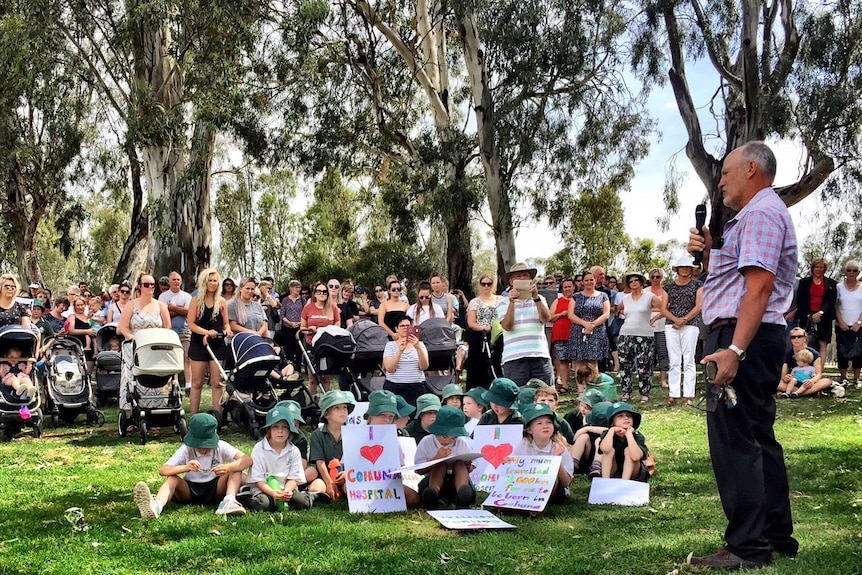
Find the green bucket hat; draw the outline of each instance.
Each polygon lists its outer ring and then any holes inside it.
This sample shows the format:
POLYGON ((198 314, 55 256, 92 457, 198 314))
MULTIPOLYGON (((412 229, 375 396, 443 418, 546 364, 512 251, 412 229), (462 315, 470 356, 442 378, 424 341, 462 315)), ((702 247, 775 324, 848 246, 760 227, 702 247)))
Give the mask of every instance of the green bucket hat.
POLYGON ((203 448, 214 449, 218 447, 219 440, 218 431, 218 422, 214 416, 208 413, 197 413, 190 418, 188 427, 188 431, 183 439, 184 444, 193 448, 203 448))
POLYGON ((545 386, 549 385, 544 381, 537 378, 530 378, 525 385, 525 387, 536 389, 545 386))
POLYGON ((381 389, 372 392, 368 398, 369 402, 369 406, 364 417, 381 415, 383 413, 394 413, 398 418, 398 403, 395 394, 390 391, 381 389))
POLYGON ((397 410, 397 416, 399 419, 409 416, 416 411, 416 408, 408 403, 402 396, 396 394, 397 410))
POLYGON ((424 413, 430 411, 439 411, 441 408, 441 401, 435 394, 430 393, 424 394, 418 397, 416 403, 416 417, 420 416, 424 413))
POLYGON ((555 430, 559 430, 560 425, 555 413, 550 407, 550 406, 544 403, 536 403, 525 406, 520 412, 524 420, 524 426, 529 425, 529 423, 541 416, 547 416, 551 417, 555 430))
POLYGON ((609 421, 608 414, 611 409, 612 403, 604 401, 593 406, 592 410, 586 417, 586 423, 589 425, 604 427, 609 427, 609 421))
POLYGON ((492 383, 489 391, 483 394, 484 400, 489 403, 493 403, 501 406, 505 408, 512 409, 516 408, 519 390, 517 384, 512 380, 508 378, 497 378, 492 383))
POLYGON ((460 385, 455 383, 451 383, 444 386, 442 393, 442 400, 444 401, 450 397, 463 397, 464 393, 460 385))
POLYGON ((354 396, 349 392, 338 390, 330 390, 322 395, 319 400, 319 406, 322 414, 325 415, 328 409, 336 405, 345 404, 348 406, 348 413, 352 412, 355 407, 356 402, 354 396))
POLYGON ((584 403, 588 405, 593 408, 599 403, 607 400, 603 393, 596 389, 587 389, 577 398, 579 402, 584 403))
POLYGON ((284 405, 280 407, 278 403, 277 405, 268 411, 266 415, 266 419, 265 423, 262 427, 262 429, 267 429, 279 422, 284 421, 288 426, 291 434, 296 434, 297 430, 294 421, 294 415, 292 411, 284 405))
POLYGON ((290 411, 293 420, 298 421, 301 423, 306 423, 301 413, 301 407, 299 403, 295 401, 291 400, 284 400, 277 403, 275 407, 286 409, 290 411))
POLYGON ((620 413, 627 412, 631 413, 633 420, 633 425, 634 429, 638 428, 641 422, 641 414, 635 411, 629 403, 625 402, 614 402, 611 406, 608 413, 608 421, 609 423, 613 421, 614 416, 620 413))
POLYGON ((480 406, 486 409, 490 407, 487 401, 483 397, 484 393, 488 391, 486 388, 480 387, 470 389, 465 395, 471 398, 480 406))
POLYGON ((468 435, 464 425, 466 421, 466 417, 462 411, 450 406, 442 406, 437 413, 437 418, 435 422, 428 426, 428 432, 434 435, 441 436, 445 436, 464 437, 468 435))
POLYGON ((525 386, 519 390, 517 399, 519 411, 523 405, 525 406, 536 403, 536 388, 530 387, 525 386))

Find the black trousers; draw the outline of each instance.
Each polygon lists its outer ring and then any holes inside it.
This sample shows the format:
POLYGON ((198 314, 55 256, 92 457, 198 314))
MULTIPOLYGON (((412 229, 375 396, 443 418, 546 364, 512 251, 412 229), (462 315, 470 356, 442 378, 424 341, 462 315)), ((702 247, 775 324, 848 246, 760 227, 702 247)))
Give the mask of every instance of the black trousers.
POLYGON ((464 366, 467 372, 466 385, 466 391, 478 387, 489 388, 491 380, 490 375, 490 360, 485 352, 483 348, 484 344, 485 332, 481 332, 468 329, 465 332, 465 339, 469 345, 469 349, 464 366))
MULTIPOLYGON (((773 324, 762 324, 748 347, 746 359, 740 362, 738 372, 732 384, 737 393, 738 405, 731 410, 721 401, 716 411, 706 413, 710 453, 721 501, 728 523, 725 533, 725 540, 729 551, 747 560, 769 562, 773 549, 795 548, 797 542, 791 537, 793 530, 789 497, 789 487, 782 447, 775 438, 773 428, 776 410, 774 397, 780 377, 785 345, 785 327, 773 324)), ((725 325, 708 334, 705 349, 706 355, 732 344, 734 325, 725 325)))

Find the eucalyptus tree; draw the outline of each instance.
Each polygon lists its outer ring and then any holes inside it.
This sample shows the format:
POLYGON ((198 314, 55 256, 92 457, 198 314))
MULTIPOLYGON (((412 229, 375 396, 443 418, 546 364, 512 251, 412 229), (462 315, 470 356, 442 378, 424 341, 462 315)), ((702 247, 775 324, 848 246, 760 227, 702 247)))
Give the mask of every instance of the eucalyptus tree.
POLYGON ((794 205, 826 183, 823 195, 853 200, 853 206, 860 206, 859 184, 862 179, 862 160, 858 154, 862 111, 858 98, 862 83, 862 18, 862 4, 857 0, 822 2, 799 0, 741 0, 733 3, 717 0, 649 0, 644 3, 643 19, 634 34, 634 63, 647 82, 669 80, 687 135, 686 154, 706 189, 712 208, 710 227, 715 235, 732 213, 722 205, 718 185, 722 160, 731 150, 748 141, 770 138, 795 140, 803 149, 798 181, 776 189, 786 204, 794 205), (715 88, 707 107, 695 101, 687 73, 688 60, 709 63, 715 88))

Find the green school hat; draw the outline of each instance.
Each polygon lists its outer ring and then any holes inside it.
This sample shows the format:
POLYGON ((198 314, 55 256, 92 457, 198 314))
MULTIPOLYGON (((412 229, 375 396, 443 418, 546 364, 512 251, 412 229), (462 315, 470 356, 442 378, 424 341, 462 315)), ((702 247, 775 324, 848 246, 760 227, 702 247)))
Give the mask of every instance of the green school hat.
POLYGON ((291 400, 285 400, 277 403, 275 407, 278 407, 289 410, 293 419, 297 420, 301 423, 306 423, 301 413, 301 407, 299 403, 295 401, 291 400))
POLYGON ((451 383, 444 386, 442 393, 442 400, 446 401, 445 400, 452 396, 463 397, 464 393, 460 385, 453 383, 451 383))
POLYGON ((589 425, 604 427, 609 427, 609 421, 608 414, 611 408, 612 403, 604 401, 593 406, 592 410, 586 417, 586 423, 589 425))
POLYGON ((530 388, 537 389, 543 386, 548 386, 547 382, 537 378, 530 378, 524 386, 530 388))
POLYGON ((296 434, 297 432, 292 411, 286 407, 280 407, 278 404, 266 413, 266 419, 265 423, 262 427, 262 429, 267 429, 279 422, 284 421, 288 426, 291 433, 296 434))
POLYGON ((517 399, 519 410, 523 406, 527 406, 536 402, 536 388, 530 387, 525 387, 520 389, 517 399))
POLYGON ((518 397, 519 389, 517 385, 514 381, 508 378, 497 378, 492 383, 489 391, 483 394, 484 400, 489 403, 493 403, 505 408, 515 409, 518 397))
POLYGON ((471 388, 465 395, 473 399, 477 404, 485 409, 490 407, 487 401, 483 398, 483 394, 489 391, 485 388, 481 387, 471 388))
POLYGON ((402 418, 407 417, 416 411, 416 407, 411 405, 401 396, 396 394, 397 410, 397 416, 399 419, 402 418))
POLYGON ((547 416, 551 417, 555 430, 559 430, 560 426, 558 418, 550 406, 544 403, 534 403, 519 409, 521 414, 524 419, 524 426, 528 425, 534 420, 542 416, 547 416))
POLYGON ((352 412, 355 407, 356 402, 353 395, 349 392, 338 390, 330 390, 322 395, 319 400, 319 406, 321 410, 321 414, 325 415, 328 409, 336 405, 345 404, 348 406, 348 413, 352 412))
POLYGON ((441 401, 435 394, 430 393, 424 394, 418 397, 416 403, 416 417, 420 416, 424 413, 430 411, 439 411, 441 408, 441 401))
POLYGON ((586 404, 593 408, 595 407, 595 405, 601 402, 607 401, 606 397, 599 390, 595 389, 587 389, 578 397, 578 401, 586 404))
POLYGON ((466 417, 462 411, 450 406, 443 406, 438 410, 435 422, 428 426, 428 432, 434 435, 442 436, 466 437, 468 434, 463 424, 466 422, 466 417))
POLYGON ((381 389, 373 391, 368 398, 369 402, 369 406, 364 417, 381 415, 383 413, 392 413, 398 416, 398 403, 395 394, 390 391, 381 389))
POLYGON ((625 412, 629 412, 632 416, 634 429, 638 428, 641 422, 641 414, 635 411, 629 403, 625 402, 614 402, 611 406, 608 413, 608 423, 612 422, 615 415, 625 412))
POLYGON ((193 448, 203 448, 214 449, 218 447, 219 440, 218 431, 218 422, 214 416, 208 413, 197 413, 190 418, 188 427, 188 431, 183 439, 184 444, 193 448))

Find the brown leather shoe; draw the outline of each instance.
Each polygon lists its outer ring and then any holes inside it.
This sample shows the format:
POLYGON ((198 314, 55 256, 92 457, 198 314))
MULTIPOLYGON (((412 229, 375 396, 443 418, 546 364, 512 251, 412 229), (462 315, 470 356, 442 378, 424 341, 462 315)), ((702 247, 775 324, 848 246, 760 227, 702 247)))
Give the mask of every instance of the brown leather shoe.
POLYGON ((689 564, 703 566, 712 569, 736 570, 743 569, 758 569, 764 567, 764 562, 749 561, 735 555, 724 547, 712 555, 701 557, 691 557, 689 564))

